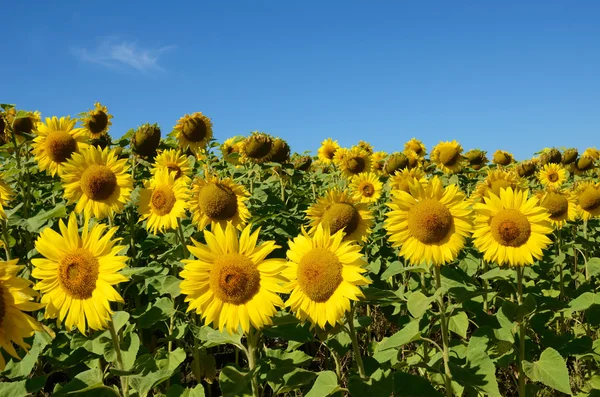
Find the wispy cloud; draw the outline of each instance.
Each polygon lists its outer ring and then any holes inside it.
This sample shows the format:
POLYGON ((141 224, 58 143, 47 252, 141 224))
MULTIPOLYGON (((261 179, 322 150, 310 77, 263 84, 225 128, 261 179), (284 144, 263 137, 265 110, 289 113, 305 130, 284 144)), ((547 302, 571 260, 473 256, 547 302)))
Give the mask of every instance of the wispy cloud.
POLYGON ((162 71, 163 69, 159 64, 159 58, 166 52, 173 49, 175 46, 166 46, 155 48, 144 48, 140 46, 135 42, 111 39, 102 42, 94 48, 73 48, 72 51, 74 55, 84 62, 94 63, 113 68, 132 68, 142 72, 162 71))

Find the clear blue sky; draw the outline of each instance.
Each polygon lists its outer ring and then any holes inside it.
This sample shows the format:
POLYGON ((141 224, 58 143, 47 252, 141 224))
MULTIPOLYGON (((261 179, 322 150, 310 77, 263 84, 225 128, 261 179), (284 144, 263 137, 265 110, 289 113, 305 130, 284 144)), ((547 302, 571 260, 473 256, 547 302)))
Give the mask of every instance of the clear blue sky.
POLYGON ((144 122, 158 122, 167 134, 178 118, 184 114, 200 110, 213 119, 216 138, 221 141, 230 136, 260 130, 288 139, 294 151, 316 150, 323 139, 331 136, 347 147, 365 138, 379 150, 400 150, 404 141, 416 135, 429 147, 441 140, 458 139, 466 149, 477 147, 490 151, 500 148, 512 151, 522 160, 544 146, 600 146, 600 1, 538 1, 376 1, 326 1, 132 2, 12 2, 0 26, 4 41, 0 66, 0 102, 15 103, 23 109, 39 109, 45 116, 74 114, 92 107, 95 100, 107 105, 114 118, 111 133, 115 137, 144 122))

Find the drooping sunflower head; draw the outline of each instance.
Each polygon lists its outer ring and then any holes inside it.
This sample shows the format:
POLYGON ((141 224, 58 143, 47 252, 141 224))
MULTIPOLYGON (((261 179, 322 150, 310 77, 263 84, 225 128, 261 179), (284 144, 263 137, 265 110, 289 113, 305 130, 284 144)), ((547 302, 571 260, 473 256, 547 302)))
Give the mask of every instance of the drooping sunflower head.
POLYGON ((599 160, 600 158, 600 150, 594 147, 589 147, 584 151, 583 156, 585 156, 593 159, 594 160, 599 160))
POLYGON ((441 142, 433 148, 431 155, 431 161, 435 163, 439 169, 446 173, 450 174, 459 172, 462 168, 462 161, 463 157, 462 155, 463 147, 455 140, 451 141, 441 142))
POLYGON ((40 170, 45 170, 49 175, 53 176, 60 172, 64 163, 82 148, 88 147, 88 139, 85 130, 78 128, 74 128, 77 120, 71 120, 70 116, 58 118, 55 116, 51 118, 47 118, 45 123, 41 122, 37 123, 36 132, 37 135, 33 142, 33 153, 37 161, 40 170))
POLYGON ((196 259, 181 261, 186 265, 180 274, 183 279, 180 285, 181 291, 185 296, 185 302, 189 302, 188 311, 194 310, 204 318, 206 324, 211 324, 216 328, 232 333, 241 329, 243 333, 248 333, 252 327, 259 329, 272 323, 271 317, 276 313, 278 307, 283 306, 283 302, 277 294, 290 292, 282 285, 286 280, 280 275, 287 263, 282 259, 264 259, 278 247, 273 240, 257 245, 260 229, 251 234, 251 225, 244 228, 239 237, 234 225, 229 223, 224 227, 218 224, 212 232, 204 231, 206 244, 202 244, 192 239, 194 245, 187 247, 196 259))
POLYGON ((587 221, 592 218, 596 218, 600 216, 600 183, 591 181, 586 181, 582 182, 578 182, 574 187, 574 193, 579 214, 582 219, 587 221))
POLYGON ((360 148, 364 150, 371 155, 373 154, 373 146, 369 143, 365 141, 361 140, 360 140, 356 147, 360 148))
POLYGON ((340 147, 337 141, 332 140, 332 138, 327 138, 322 142, 320 147, 318 150, 318 156, 319 160, 326 164, 330 164, 333 162, 336 152, 340 147))
POLYGON ((383 172, 385 163, 387 157, 387 153, 384 151, 379 151, 372 154, 371 159, 372 165, 371 170, 376 173, 380 174, 383 172))
POLYGON ((406 150, 402 153, 406 156, 407 160, 407 168, 419 168, 421 167, 423 162, 423 158, 417 155, 417 153, 412 150, 406 150))
POLYGON ((24 142, 26 138, 25 136, 33 133, 37 125, 41 120, 41 113, 38 111, 31 111, 17 110, 14 108, 8 108, 4 114, 4 118, 6 121, 6 125, 4 129, 5 134, 5 139, 8 143, 11 139, 13 133, 18 144, 24 142))
POLYGON ((410 169, 405 169, 398 171, 392 176, 387 180, 393 192, 397 190, 406 192, 410 194, 410 183, 416 181, 425 186, 427 182, 424 171, 418 168, 414 168, 410 169))
POLYGON ((265 133, 255 131, 243 141, 242 148, 242 152, 245 158, 251 161, 256 162, 260 162, 264 161, 271 151, 273 146, 273 138, 269 135, 265 133))
POLYGON ((562 164, 564 165, 568 165, 576 161, 578 157, 578 150, 575 148, 570 148, 566 150, 565 150, 563 154, 562 155, 562 164))
POLYGON ((4 210, 4 206, 13 198, 14 193, 11 187, 6 183, 4 175, 0 172, 0 219, 5 219, 7 218, 6 214, 4 210))
POLYGON ((140 156, 149 157, 155 154, 161 139, 161 131, 157 123, 153 124, 147 123, 139 127, 134 134, 131 141, 133 151, 140 156))
POLYGON ((242 229, 246 224, 250 216, 246 204, 249 194, 243 186, 237 184, 230 179, 221 179, 216 176, 208 176, 205 178, 198 178, 193 182, 191 198, 189 202, 193 222, 198 226, 199 230, 203 230, 210 224, 214 231, 215 224, 225 227, 229 221, 237 228, 242 229))
POLYGON ((539 191, 536 195, 539 201, 540 206, 544 207, 548 211, 550 220, 553 225, 556 229, 560 229, 569 221, 573 221, 577 219, 578 215, 576 200, 572 192, 559 189, 552 187, 548 187, 544 190, 539 191))
POLYGON ((400 254, 415 265, 423 263, 432 264, 439 266, 455 260, 464 245, 471 228, 471 221, 469 205, 465 198, 456 185, 450 185, 444 189, 441 180, 437 177, 433 177, 424 187, 421 183, 414 181, 409 183, 410 193, 399 190, 395 190, 388 205, 391 210, 386 214, 385 227, 393 246, 400 247, 400 254))
POLYGON ((282 164, 287 163, 290 159, 290 148, 287 142, 280 138, 275 138, 273 141, 272 147, 269 153, 266 157, 268 162, 274 162, 282 164))
POLYGON ((349 192, 336 189, 331 189, 321 198, 306 211, 308 217, 310 221, 310 233, 314 233, 319 225, 321 224, 335 234, 338 230, 343 230, 345 234, 344 240, 365 241, 370 233, 373 222, 373 216, 367 205, 356 201, 349 192))
POLYGON ((407 156, 403 153, 397 152, 393 152, 395 153, 390 154, 387 159, 384 166, 384 170, 386 175, 394 175, 396 172, 408 167, 409 161, 407 156))
POLYGON ((539 160, 541 165, 552 164, 560 164, 562 159, 562 155, 558 149, 554 148, 545 148, 542 152, 539 157, 539 160))
POLYGON ((567 179, 567 171, 563 166, 558 163, 546 163, 543 167, 538 173, 538 179, 540 183, 544 186, 549 186, 559 188, 567 179))
POLYGON ((175 135, 179 142, 180 146, 185 152, 188 148, 195 153, 204 150, 213 136, 213 125, 211 120, 201 112, 196 112, 192 114, 187 114, 180 118, 174 128, 175 135))
POLYGON ((190 182, 191 180, 192 169, 188 160, 188 157, 183 154, 179 151, 172 149, 162 151, 155 157, 153 167, 150 172, 154 175, 161 169, 167 169, 169 172, 174 174, 175 180, 183 179, 186 184, 190 182))
POLYGON ((593 158, 584 154, 575 162, 571 163, 570 168, 571 172, 577 175, 583 175, 592 170, 595 166, 593 158))
POLYGON ((351 241, 343 242, 343 234, 341 230, 332 235, 326 226, 319 225, 311 237, 302 227, 302 233, 290 242, 287 254, 289 261, 282 275, 290 281, 285 288, 292 291, 286 303, 301 321, 309 321, 314 325, 324 328, 327 324, 334 326, 343 319, 344 313, 350 310, 350 301, 357 301, 364 296, 359 286, 367 285, 371 282, 363 276, 367 263, 362 259, 361 246, 351 241))
POLYGON ((345 154, 337 163, 337 165, 344 175, 348 178, 363 172, 367 172, 371 170, 371 155, 367 151, 363 149, 358 147, 354 147, 345 154))
POLYGON ((305 172, 309 170, 311 166, 313 161, 311 157, 309 156, 306 155, 302 156, 296 156, 293 160, 294 168, 297 170, 303 171, 305 172))
POLYGON ((244 138, 240 136, 237 136, 226 139, 220 147, 223 159, 228 162, 235 165, 239 165, 241 158, 241 148, 244 138))
POLYGON ((75 153, 63 165, 61 176, 64 189, 64 197, 71 203, 76 203, 75 213, 84 213, 86 218, 96 217, 102 219, 122 211, 133 189, 133 183, 126 159, 119 159, 115 150, 101 149, 94 146, 90 146, 75 153))
POLYGON ((534 260, 542 258, 544 249, 552 242, 547 236, 553 229, 550 220, 550 215, 546 209, 539 205, 537 197, 529 197, 529 191, 513 191, 511 187, 501 190, 500 196, 492 194, 484 198, 484 202, 474 205, 476 213, 473 237, 475 246, 482 252, 486 261, 495 262, 500 265, 507 264, 511 266, 523 266, 533 264, 534 260))
POLYGON ((468 163, 469 167, 475 170, 479 170, 487 165, 488 160, 486 156, 486 152, 478 149, 472 149, 465 153, 465 157, 468 163))
POLYGON ((376 174, 370 172, 368 173, 363 173, 356 175, 351 178, 350 188, 353 193, 353 197, 356 201, 366 203, 373 203, 377 201, 381 195, 382 188, 383 186, 376 174))
POLYGON ((489 170, 486 178, 482 182, 478 183, 471 197, 475 203, 482 200, 485 197, 492 195, 499 196, 502 189, 510 188, 515 191, 525 189, 527 184, 524 180, 520 178, 512 171, 501 169, 496 169, 492 170, 489 170))
POLYGON ((494 152, 493 159, 493 163, 502 166, 507 166, 511 164, 514 160, 514 159, 513 155, 506 151, 500 150, 496 150, 496 152, 494 152))
POLYGON ((84 130, 85 130, 90 138, 97 139, 108 133, 109 129, 112 124, 111 120, 113 117, 108 111, 107 107, 97 102, 94 105, 94 109, 88 111, 81 119, 84 130))
POLYGON ((408 141, 404 144, 404 147, 405 151, 411 150, 415 152, 420 158, 423 158, 426 154, 426 148, 424 144, 419 140, 413 137, 413 138, 408 141))
POLYGON ((537 169, 537 161, 531 160, 526 160, 520 163, 519 163, 517 167, 516 168, 516 172, 519 177, 526 178, 531 176, 535 174, 537 169))

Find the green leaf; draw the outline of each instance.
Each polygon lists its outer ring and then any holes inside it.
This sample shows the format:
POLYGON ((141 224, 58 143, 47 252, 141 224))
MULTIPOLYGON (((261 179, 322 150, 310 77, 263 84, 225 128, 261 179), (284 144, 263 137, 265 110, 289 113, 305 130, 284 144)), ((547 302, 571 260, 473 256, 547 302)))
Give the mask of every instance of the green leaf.
POLYGON ((466 366, 473 374, 477 379, 477 383, 469 385, 477 391, 485 393, 485 395, 495 397, 501 397, 495 371, 496 367, 494 363, 487 353, 489 338, 486 334, 478 334, 477 337, 472 337, 469 342, 467 350, 467 362, 466 366))
POLYGON ((0 396, 23 397, 27 396, 34 395, 45 386, 46 382, 48 376, 43 376, 19 381, 7 382, 0 382, 0 396))
POLYGON ((309 383, 317 377, 316 373, 299 368, 289 367, 277 367, 268 372, 267 377, 267 381, 273 390, 275 395, 281 393, 289 392, 301 386, 309 383))
POLYGON ((396 372, 394 375, 394 397, 443 397, 443 394, 435 389, 431 383, 424 377, 414 375, 404 372, 396 372))
POLYGON ((313 386, 310 390, 304 397, 324 397, 329 396, 334 393, 340 389, 337 377, 335 373, 331 371, 323 371, 319 373, 319 374, 313 386))
POLYGON ((106 387, 103 383, 103 372, 98 368, 93 368, 78 374, 68 383, 54 394, 55 397, 59 397, 76 392, 78 393, 106 387))
POLYGON ((381 280, 386 280, 386 279, 395 275, 403 272, 407 270, 405 267, 402 263, 398 261, 393 261, 395 262, 390 263, 385 270, 381 276, 381 280))
POLYGON ((161 295, 166 295, 166 294, 170 295, 173 299, 181 294, 180 287, 181 280, 176 277, 170 275, 166 275, 168 276, 162 278, 162 282, 158 290, 161 295))
POLYGON ((532 363, 524 360, 523 367, 525 373, 532 381, 539 382, 549 387, 572 396, 568 370, 564 359, 557 351, 551 348, 548 348, 543 351, 538 361, 532 363))
POLYGON ((437 298, 433 297, 429 297, 425 296, 422 292, 418 291, 411 293, 407 301, 407 306, 410 313, 414 318, 421 318, 430 307, 432 302, 437 298))
POLYGON ((2 375, 10 379, 15 379, 28 377, 31 373, 37 361, 39 356, 44 349, 53 339, 45 332, 36 332, 32 346, 28 353, 24 356, 22 360, 18 361, 14 359, 7 363, 5 369, 2 373, 2 375))
POLYGON ((67 214, 65 205, 58 205, 52 209, 47 211, 43 211, 39 213, 35 216, 27 219, 27 227, 30 232, 34 233, 38 233, 42 227, 46 225, 47 221, 54 218, 65 218, 67 214))
POLYGON ((148 328, 152 326, 158 322, 168 320, 175 312, 174 305, 171 298, 164 297, 159 299, 154 303, 149 303, 148 308, 144 313, 139 316, 139 326, 142 328, 148 328))
POLYGON ((506 280, 511 278, 514 273, 514 270, 508 269, 506 268, 496 267, 479 276, 480 279, 486 280, 501 279, 506 280))
POLYGON ((392 395, 394 387, 394 380, 391 374, 391 370, 385 370, 378 368, 367 381, 357 377, 350 377, 348 384, 348 388, 351 396, 385 397, 392 395))
POLYGON ((469 320, 467 315, 465 312, 461 311, 451 317, 448 321, 448 326, 449 330, 455 333, 465 339, 467 338, 467 333, 469 325, 469 320))
POLYGON ((140 397, 144 397, 156 386, 170 378, 175 372, 179 370, 179 367, 186 357, 186 353, 181 347, 168 354, 164 359, 154 359, 150 356, 144 355, 139 358, 134 366, 134 371, 140 371, 142 374, 129 377, 132 387, 136 389, 140 397))
POLYGON ((600 304, 600 293, 585 292, 580 295, 569 303, 569 308, 564 310, 579 311, 583 311, 589 309, 593 305, 600 304))
POLYGON ((227 344, 241 345, 241 334, 229 334, 227 331, 223 332, 214 329, 209 326, 204 326, 199 329, 195 327, 193 329, 195 336, 201 341, 206 342, 202 345, 208 348, 208 347, 212 347, 227 344))
POLYGON ((204 388, 202 384, 198 384, 197 386, 192 389, 190 388, 185 388, 180 385, 174 385, 169 388, 167 392, 166 397, 205 397, 205 392, 204 388))
POLYGON ((299 350, 296 350, 292 352, 287 352, 283 350, 277 349, 265 349, 266 356, 270 359, 271 364, 276 367, 289 366, 304 366, 309 365, 314 358, 299 350))
POLYGON ((115 330, 118 333, 120 329, 128 323, 130 316, 130 314, 124 311, 118 311, 114 313, 112 317, 115 330))
POLYGON ((223 368, 222 369, 219 375, 219 385, 224 397, 251 397, 252 395, 250 383, 250 376, 245 372, 240 371, 239 369, 230 365, 223 368))
POLYGON ((589 275, 591 277, 597 276, 600 272, 600 258, 596 257, 591 257, 593 258, 588 259, 587 264, 589 275))
POLYGON ((397 348, 416 340, 420 339, 419 320, 413 320, 402 329, 394 334, 390 338, 385 338, 380 342, 379 347, 380 351, 388 349, 397 348))

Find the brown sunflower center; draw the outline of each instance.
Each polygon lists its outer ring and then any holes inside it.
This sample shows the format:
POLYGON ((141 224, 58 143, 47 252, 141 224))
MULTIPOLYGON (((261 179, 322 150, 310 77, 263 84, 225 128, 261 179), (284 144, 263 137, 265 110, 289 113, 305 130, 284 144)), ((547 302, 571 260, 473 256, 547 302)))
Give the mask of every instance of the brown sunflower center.
POLYGON ((324 156, 328 159, 333 159, 335 155, 336 149, 335 147, 326 147, 324 150, 324 156))
POLYGON ((224 302, 239 305, 246 303, 254 297, 260 288, 260 274, 255 264, 246 256, 236 253, 229 253, 221 256, 215 261, 210 272, 210 286, 215 296, 224 302))
POLYGON ((497 213, 492 219, 490 223, 491 232, 495 240, 501 245, 513 247, 518 247, 524 244, 528 241, 531 234, 531 226, 526 216, 522 214, 519 210, 513 209, 504 209, 497 213))
POLYGON ((499 179, 492 181, 490 184, 490 188, 491 192, 495 194, 496 196, 500 196, 500 193, 501 189, 506 189, 510 187, 513 187, 511 183, 508 181, 504 179, 499 179))
POLYGON ((551 182, 557 182, 559 179, 558 173, 552 172, 548 174, 548 180, 551 182))
POLYGON ((413 150, 417 155, 421 155, 423 151, 422 146, 415 142, 409 142, 408 145, 407 144, 409 150, 413 150))
POLYGON ((34 122, 32 118, 30 117, 22 117, 24 118, 15 119, 13 123, 13 130, 16 134, 31 133, 34 128, 34 122))
POLYGON ((206 138, 208 132, 208 128, 204 120, 200 118, 197 117, 193 118, 189 118, 183 123, 182 130, 183 135, 191 142, 199 142, 206 138))
POLYGON ((459 152, 456 148, 452 147, 443 147, 439 149, 439 160, 443 165, 448 166, 453 166, 459 161, 461 157, 459 152))
POLYGON ((322 223, 329 226, 332 235, 342 229, 348 235, 352 234, 357 228, 360 222, 360 215, 357 210, 352 204, 346 203, 333 203, 325 211, 322 217, 322 223))
POLYGON ((175 163, 169 163, 165 166, 169 169, 170 174, 172 172, 176 172, 175 179, 176 180, 182 176, 182 171, 180 167, 175 163))
POLYGON ((77 150, 77 142, 70 134, 64 131, 54 131, 47 136, 45 146, 47 154, 54 162, 60 163, 70 158, 72 154, 77 150))
POLYGON ((101 110, 97 110, 92 114, 88 123, 88 128, 93 134, 98 134, 104 131, 108 125, 109 120, 108 116, 105 112, 101 110))
POLYGON ((98 201, 108 199, 114 192, 118 186, 117 183, 117 178, 114 172, 108 166, 95 164, 88 167, 83 173, 81 177, 81 187, 86 196, 93 200, 98 201))
POLYGON ((154 212, 161 216, 163 216, 170 213, 176 202, 176 198, 171 188, 163 185, 155 188, 152 194, 151 199, 152 206, 154 207, 154 212))
POLYGON ((329 250, 324 248, 314 248, 303 256, 298 266, 297 280, 302 291, 312 300, 316 302, 325 302, 332 296, 342 281, 342 265, 337 256, 329 250))
POLYGON ((375 191, 375 190, 374 186, 370 183, 363 183, 363 184, 360 190, 361 190, 362 196, 367 197, 371 197, 374 195, 375 191))
POLYGON ((555 220, 567 214, 568 210, 568 201, 563 195, 553 192, 549 192, 544 198, 541 202, 541 206, 547 209, 550 214, 550 217, 555 220))
POLYGON ((238 210, 236 194, 228 187, 224 185, 216 183, 211 183, 206 185, 200 190, 198 198, 200 208, 204 214, 213 219, 220 220, 226 220, 235 216, 238 210))
POLYGON ((452 215, 447 207, 439 201, 432 199, 426 199, 417 203, 409 210, 407 220, 408 224, 408 228, 412 236, 424 244, 437 244, 444 240, 450 232, 453 226, 453 219, 452 215))
POLYGON ((63 287, 71 297, 78 299, 88 299, 92 297, 92 294, 96 287, 96 283, 99 275, 99 263, 95 256, 89 251, 83 248, 79 248, 66 255, 60 260, 59 267, 59 279, 63 287))
POLYGON ((356 174, 363 172, 365 170, 366 164, 365 160, 361 157, 357 156, 351 158, 347 160, 347 168, 351 173, 356 174))
POLYGON ((587 187, 579 196, 579 203, 582 209, 586 211, 592 211, 600 207, 600 190, 593 187, 587 187))
POLYGON ((3 320, 6 314, 6 304, 4 296, 4 288, 0 286, 0 326, 2 326, 3 320))

